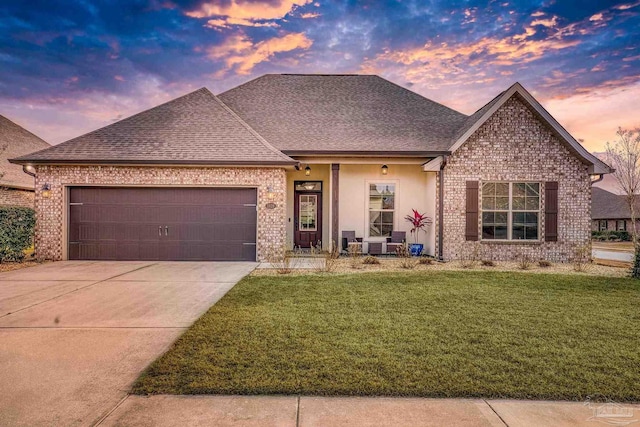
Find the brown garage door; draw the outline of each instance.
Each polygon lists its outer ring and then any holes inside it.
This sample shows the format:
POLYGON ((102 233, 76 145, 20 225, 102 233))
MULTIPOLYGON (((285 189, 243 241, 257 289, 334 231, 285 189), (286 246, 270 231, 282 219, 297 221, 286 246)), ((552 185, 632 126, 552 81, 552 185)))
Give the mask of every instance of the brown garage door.
POLYGON ((71 187, 69 197, 69 259, 76 260, 186 260, 190 261, 213 260, 256 260, 256 190, 244 188, 143 188, 71 187))

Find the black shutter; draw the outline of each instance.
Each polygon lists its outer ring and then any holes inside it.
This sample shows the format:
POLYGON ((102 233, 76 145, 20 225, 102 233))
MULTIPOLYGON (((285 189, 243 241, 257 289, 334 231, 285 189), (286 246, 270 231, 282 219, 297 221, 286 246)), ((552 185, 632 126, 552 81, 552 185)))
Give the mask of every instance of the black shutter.
POLYGON ((557 228, 558 230, 558 182, 545 182, 545 241, 557 241, 558 235, 557 228))
POLYGON ((479 203, 479 185, 478 181, 466 181, 466 226, 465 237, 467 241, 478 241, 478 217, 479 211, 478 207, 479 203))

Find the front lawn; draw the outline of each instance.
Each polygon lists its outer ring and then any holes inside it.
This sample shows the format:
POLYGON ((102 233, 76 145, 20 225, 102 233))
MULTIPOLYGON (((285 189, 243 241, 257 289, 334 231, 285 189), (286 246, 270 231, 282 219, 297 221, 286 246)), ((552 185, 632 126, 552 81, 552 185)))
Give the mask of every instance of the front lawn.
POLYGON ((204 315, 167 352, 147 369, 134 385, 134 393, 213 394, 378 395, 448 397, 496 397, 581 400, 590 396, 603 396, 620 401, 640 401, 640 284, 630 279, 578 276, 485 272, 416 272, 338 275, 334 276, 246 277, 204 315))

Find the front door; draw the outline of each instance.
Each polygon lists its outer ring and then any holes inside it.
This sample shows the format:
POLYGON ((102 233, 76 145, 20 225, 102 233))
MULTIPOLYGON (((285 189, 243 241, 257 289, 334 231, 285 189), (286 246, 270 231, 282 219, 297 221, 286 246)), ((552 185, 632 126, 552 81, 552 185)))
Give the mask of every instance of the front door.
POLYGON ((295 203, 294 243, 296 247, 308 248, 320 244, 322 236, 322 192, 302 191, 295 191, 295 203))

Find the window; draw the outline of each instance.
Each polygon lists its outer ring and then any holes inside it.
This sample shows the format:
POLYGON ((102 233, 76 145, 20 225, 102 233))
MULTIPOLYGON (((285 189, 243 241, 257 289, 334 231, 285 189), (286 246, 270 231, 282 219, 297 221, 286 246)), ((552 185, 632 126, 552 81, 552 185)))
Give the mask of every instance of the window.
POLYGON ((482 239, 489 240, 539 240, 540 194, 540 183, 514 183, 490 182, 482 184, 482 239))
POLYGON ((299 231, 317 231, 317 195, 313 194, 299 194, 299 231))
POLYGON ((392 183, 373 184, 373 183, 369 185, 369 237, 390 237, 394 227, 395 199, 395 192, 396 186, 392 183))
POLYGON ((616 223, 616 230, 619 231, 626 231, 626 221, 624 220, 617 220, 616 223))
POLYGON ((599 223, 599 231, 607 231, 608 227, 608 223, 607 220, 600 220, 599 223))

